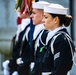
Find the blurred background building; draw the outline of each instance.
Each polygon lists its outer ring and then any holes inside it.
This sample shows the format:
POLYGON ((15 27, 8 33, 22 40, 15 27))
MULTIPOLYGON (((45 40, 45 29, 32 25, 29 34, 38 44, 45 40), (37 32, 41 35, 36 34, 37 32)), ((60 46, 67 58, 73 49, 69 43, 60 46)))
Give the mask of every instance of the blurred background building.
MULTIPOLYGON (((2 64, 3 61, 10 58, 11 54, 11 41, 13 37, 14 36, 17 29, 16 18, 17 18, 17 14, 18 13, 14 12, 15 2, 15 0, 0 0, 0 75, 3 75, 3 71, 2 64)), ((74 43, 76 47, 76 28, 75 30, 76 26, 76 20, 75 22, 76 18, 76 12, 75 14, 76 10, 76 0, 45 0, 43 1, 47 1, 51 3, 58 3, 63 5, 64 7, 69 8, 68 10, 68 14, 71 14, 73 16, 73 20, 71 26, 68 27, 68 30, 74 42, 74 43)), ((76 70, 76 66, 74 65, 71 71, 71 75, 76 75, 76 71, 74 70, 76 70)))

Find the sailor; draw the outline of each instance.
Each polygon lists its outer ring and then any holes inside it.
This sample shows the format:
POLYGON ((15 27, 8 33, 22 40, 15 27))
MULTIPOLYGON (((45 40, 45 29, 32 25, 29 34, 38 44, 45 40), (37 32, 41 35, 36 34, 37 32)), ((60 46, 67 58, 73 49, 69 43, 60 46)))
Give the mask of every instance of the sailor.
POLYGON ((73 57, 75 49, 73 42, 73 39, 72 41, 71 37, 68 32, 66 28, 67 27, 70 25, 72 18, 72 16, 67 14, 67 8, 66 8, 59 4, 51 4, 48 6, 44 7, 44 25, 46 29, 50 31, 48 34, 47 39, 46 37, 46 42, 47 50, 44 58, 42 59, 45 60, 45 65, 43 64, 41 65, 47 69, 50 67, 47 67, 52 65, 49 63, 49 65, 46 64, 49 62, 51 62, 51 60, 49 60, 49 58, 54 60, 52 60, 53 62, 53 66, 51 70, 50 69, 50 73, 48 69, 47 73, 45 70, 42 74, 42 75, 46 74, 51 75, 67 75, 68 71, 70 71, 72 67, 73 63, 73 57))
POLYGON ((30 47, 27 49, 26 48, 28 43, 29 38, 30 24, 30 18, 28 14, 29 13, 24 12, 27 10, 24 10, 23 13, 20 13, 20 11, 18 12, 20 16, 21 17, 17 19, 17 23, 19 24, 18 29, 16 35, 14 39, 15 43, 13 43, 13 45, 12 56, 10 60, 5 60, 7 61, 3 62, 3 66, 5 70, 6 69, 7 70, 6 72, 3 73, 6 75, 13 75, 18 74, 20 75, 23 74, 22 72, 21 74, 22 70, 24 73, 25 74, 27 72, 29 71, 27 71, 25 72, 26 69, 24 70, 21 69, 26 67, 22 67, 24 66, 27 65, 28 67, 27 62, 29 61, 26 59, 27 58, 30 59, 27 57, 29 54, 27 53, 31 53, 29 51, 30 51, 30 47), (7 69, 5 67, 7 64, 8 70, 7 69), (26 56, 26 57, 25 59, 24 56, 25 58, 25 54, 26 56), (26 53, 28 54, 26 55, 25 53, 26 53), (19 20, 22 19, 21 21, 19 20), (7 71, 8 71, 8 73, 8 74, 7 73, 7 71), (24 45, 22 45, 23 43, 24 45), (25 45, 25 47, 23 46, 25 45), (25 50, 29 50, 27 51, 25 50), (26 60, 27 60, 26 62, 25 60, 26 60), (24 65, 22 66, 20 65, 24 65))
MULTIPOLYGON (((44 29, 43 20, 44 14, 43 10, 45 5, 46 6, 50 4, 49 3, 45 1, 41 1, 37 2, 33 2, 32 5, 33 10, 32 8, 32 13, 30 17, 32 18, 33 23, 35 26, 33 37, 33 48, 32 55, 31 68, 30 75, 33 75, 33 73, 34 72, 34 74, 35 75, 36 75, 40 74, 36 71, 35 72, 33 70, 34 65, 35 66, 34 62, 35 64, 35 55, 38 42, 38 40, 44 31, 45 27, 44 29)), ((45 30, 45 37, 44 35, 45 39, 48 31, 46 30, 45 30)))

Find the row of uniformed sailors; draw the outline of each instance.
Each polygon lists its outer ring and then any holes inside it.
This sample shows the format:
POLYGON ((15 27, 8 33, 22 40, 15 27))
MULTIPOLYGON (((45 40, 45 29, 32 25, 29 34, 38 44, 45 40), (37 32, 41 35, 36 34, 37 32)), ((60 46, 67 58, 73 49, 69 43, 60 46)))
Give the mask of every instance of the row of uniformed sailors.
MULTIPOLYGON (((33 35, 33 42, 34 50, 33 48, 34 52, 33 50, 34 57, 34 61, 33 58, 31 61, 30 57, 31 53, 30 46, 30 18, 28 19, 29 23, 28 24, 24 26, 24 30, 19 34, 19 39, 17 43, 16 41, 16 45, 13 48, 13 52, 12 57, 9 61, 5 61, 3 64, 4 70, 4 74, 6 75, 18 75, 16 74, 21 75, 67 75, 68 72, 71 68, 73 63, 72 59, 74 47, 73 43, 70 36, 69 35, 65 27, 66 25, 66 22, 62 21, 61 20, 64 20, 60 18, 57 18, 61 15, 66 16, 67 14, 67 8, 64 8, 62 5, 58 4, 54 4, 43 1, 38 1, 40 2, 36 2, 32 3, 32 9, 33 7, 32 13, 30 17, 32 18, 33 23, 35 26, 34 32, 33 35), (61 26, 58 26, 56 27, 54 26, 60 24, 60 21, 61 21, 61 26), (9 71, 6 70, 10 69, 9 70, 9 71), (50 18, 48 17, 51 16, 50 18), (63 25, 64 23, 65 25, 63 25), (56 28, 53 28, 54 27, 56 28), (8 71, 8 74, 7 73, 8 71)), ((67 23, 68 24, 67 26, 69 26, 68 21, 70 20, 66 19, 68 20, 67 23)), ((69 17, 70 19, 71 22, 71 17, 69 17)), ((26 20, 25 23, 27 23, 26 20)))

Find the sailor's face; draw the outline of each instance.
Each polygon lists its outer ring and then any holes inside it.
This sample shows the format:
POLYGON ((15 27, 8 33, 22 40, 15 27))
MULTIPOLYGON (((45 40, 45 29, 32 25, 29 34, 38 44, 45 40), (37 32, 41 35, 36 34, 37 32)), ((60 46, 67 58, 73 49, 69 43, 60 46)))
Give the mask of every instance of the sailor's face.
POLYGON ((33 8, 32 13, 30 17, 32 18, 34 26, 35 25, 40 24, 42 22, 43 16, 43 11, 42 11, 38 9, 34 9, 33 8))

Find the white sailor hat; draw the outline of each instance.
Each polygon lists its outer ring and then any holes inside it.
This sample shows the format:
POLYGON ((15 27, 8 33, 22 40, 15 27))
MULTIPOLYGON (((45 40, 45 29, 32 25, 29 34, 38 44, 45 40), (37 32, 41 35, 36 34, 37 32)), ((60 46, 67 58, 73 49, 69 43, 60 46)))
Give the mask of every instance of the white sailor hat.
POLYGON ((51 4, 45 1, 39 1, 37 2, 33 2, 32 4, 32 8, 39 9, 44 9, 44 6, 50 5, 51 4))
POLYGON ((51 3, 49 6, 44 7, 44 12, 55 14, 57 14, 66 15, 67 13, 67 9, 69 8, 64 8, 62 5, 58 4, 51 3))

